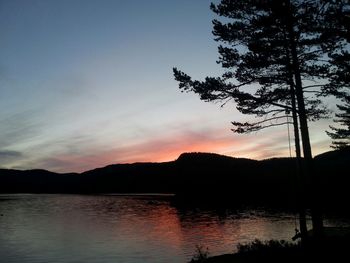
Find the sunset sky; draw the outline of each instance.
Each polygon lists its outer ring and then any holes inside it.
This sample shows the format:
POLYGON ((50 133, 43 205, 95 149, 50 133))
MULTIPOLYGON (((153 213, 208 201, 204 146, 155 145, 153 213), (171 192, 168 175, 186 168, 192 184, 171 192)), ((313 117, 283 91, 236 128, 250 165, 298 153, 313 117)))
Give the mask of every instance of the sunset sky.
MULTIPOLYGON (((236 111, 233 102, 221 109, 220 104, 206 103, 200 100, 196 94, 181 93, 172 73, 172 67, 177 67, 199 80, 208 75, 213 76, 220 75, 221 69, 217 63, 217 43, 213 40, 211 20, 216 16, 209 10, 210 0, 11 0, 0 0, 0 167, 23 169, 41 168, 59 172, 79 172, 110 164, 143 161, 163 161, 174 160, 183 152, 205 151, 233 156, 259 159, 282 156, 288 156, 287 127, 279 127, 247 135, 232 134, 230 121, 240 121, 249 119, 236 111)), ((324 120, 310 125, 313 153, 317 154, 329 150, 330 141, 325 132, 332 120, 324 120)))

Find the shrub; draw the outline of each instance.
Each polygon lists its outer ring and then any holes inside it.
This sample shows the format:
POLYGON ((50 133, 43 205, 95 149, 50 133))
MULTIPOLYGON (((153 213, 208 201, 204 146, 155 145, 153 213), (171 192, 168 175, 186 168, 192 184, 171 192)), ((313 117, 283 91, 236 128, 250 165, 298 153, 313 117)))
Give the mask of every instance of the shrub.
POLYGON ((190 262, 191 263, 201 263, 206 262, 206 261, 209 257, 209 252, 208 248, 204 249, 203 246, 196 245, 196 252, 194 256, 192 258, 190 262))

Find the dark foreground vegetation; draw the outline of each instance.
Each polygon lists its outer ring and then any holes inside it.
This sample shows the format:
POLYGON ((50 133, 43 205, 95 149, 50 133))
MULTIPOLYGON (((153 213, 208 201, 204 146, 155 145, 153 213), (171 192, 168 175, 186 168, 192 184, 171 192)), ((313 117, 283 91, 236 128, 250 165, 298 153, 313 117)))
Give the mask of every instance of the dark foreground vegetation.
MULTIPOLYGON (((296 201, 296 159, 284 158, 278 158, 259 161, 241 158, 234 158, 215 154, 201 153, 184 153, 176 161, 161 163, 140 163, 111 165, 78 174, 78 173, 59 174, 43 170, 30 170, 24 171, 16 170, 0 169, 0 193, 81 193, 85 194, 104 193, 175 193, 174 204, 185 206, 216 206, 267 205, 284 208, 293 207, 296 201)), ((316 175, 321 177, 324 207, 330 210, 339 210, 346 212, 350 198, 349 184, 350 180, 349 176, 350 148, 342 150, 332 151, 316 156, 314 160, 316 175)))
POLYGON ((272 240, 263 242, 259 240, 256 240, 250 243, 238 245, 238 252, 233 254, 225 254, 223 255, 210 257, 207 251, 198 250, 197 253, 189 263, 242 263, 265 262, 284 262, 288 263, 297 262, 347 262, 350 257, 348 253, 348 250, 350 246, 350 239, 348 234, 341 237, 328 237, 321 243, 316 243, 312 241, 308 243, 292 243, 285 241, 280 241, 272 240))

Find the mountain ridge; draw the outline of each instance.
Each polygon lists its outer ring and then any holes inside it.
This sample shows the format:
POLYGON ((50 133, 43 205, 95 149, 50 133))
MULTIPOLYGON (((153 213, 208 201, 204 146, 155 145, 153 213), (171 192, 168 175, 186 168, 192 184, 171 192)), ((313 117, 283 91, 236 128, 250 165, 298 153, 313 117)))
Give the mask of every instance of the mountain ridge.
MULTIPOLYGON (((261 160, 256 160, 245 158, 237 158, 218 154, 193 152, 195 153, 182 153, 176 160, 167 162, 141 162, 125 164, 113 164, 79 173, 56 173, 40 169, 28 170, 0 169, 0 193, 18 193, 22 192, 35 193, 75 193, 84 194, 107 193, 175 193, 178 203, 208 204, 214 202, 223 204, 227 201, 230 203, 263 205, 267 204, 282 205, 295 205, 296 184, 296 163, 294 158, 276 158, 261 160)), ((319 177, 320 183, 324 193, 323 200, 328 207, 339 206, 350 199, 348 187, 350 181, 348 174, 350 159, 350 148, 342 151, 331 151, 314 157, 315 172, 319 177)))
MULTIPOLYGON (((172 161, 158 162, 146 162, 142 161, 126 163, 117 163, 109 164, 105 166, 98 167, 88 170, 81 172, 56 172, 41 168, 26 169, 4 168, 0 167, 0 171, 5 171, 28 172, 47 172, 55 174, 67 175, 74 174, 78 175, 79 174, 83 174, 92 171, 105 168, 112 167, 127 165, 132 165, 155 164, 163 164, 172 163, 178 161, 182 161, 182 159, 186 159, 190 157, 196 156, 195 157, 201 156, 216 157, 228 159, 233 160, 243 160, 260 162, 264 161, 275 160, 288 159, 291 157, 274 157, 258 160, 253 159, 244 157, 237 157, 220 154, 207 152, 185 152, 180 154, 178 158, 172 161)), ((335 155, 332 153, 336 153, 340 150, 335 150, 331 151, 328 151, 315 156, 314 159, 322 157, 328 155, 335 155)))

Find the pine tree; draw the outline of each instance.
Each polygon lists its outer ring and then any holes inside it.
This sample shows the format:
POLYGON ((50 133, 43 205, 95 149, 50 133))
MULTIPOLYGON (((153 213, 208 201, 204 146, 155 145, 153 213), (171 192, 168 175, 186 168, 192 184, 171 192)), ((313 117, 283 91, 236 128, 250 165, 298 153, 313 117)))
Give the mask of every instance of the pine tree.
POLYGON ((328 74, 329 84, 323 87, 323 92, 333 95, 340 100, 343 104, 337 104, 338 111, 335 115, 334 122, 340 124, 340 127, 330 126, 331 131, 326 131, 327 134, 333 139, 331 147, 335 149, 342 149, 350 146, 350 78, 350 15, 349 0, 342 0, 344 4, 334 7, 331 11, 327 13, 327 17, 328 25, 325 26, 329 29, 324 34, 327 38, 331 40, 330 43, 332 45, 336 44, 337 48, 332 48, 328 54, 330 60, 330 69, 328 74))
MULTIPOLYGON (((292 110, 299 117, 304 156, 306 162, 305 173, 310 174, 312 170, 312 156, 307 119, 317 119, 327 111, 320 106, 321 101, 311 95, 330 95, 329 91, 338 89, 331 85, 328 79, 331 67, 332 56, 344 47, 344 35, 333 35, 331 19, 348 8, 348 1, 329 1, 249 0, 243 1, 223 0, 217 5, 212 4, 211 9, 218 15, 224 18, 224 22, 213 20, 214 28, 213 33, 217 41, 222 43, 218 49, 220 56, 218 61, 227 71, 220 77, 208 77, 203 81, 193 81, 190 76, 174 68, 175 79, 179 81, 179 88, 185 91, 192 91, 200 95, 201 99, 207 101, 227 101, 234 98, 238 110, 244 114, 252 114, 264 119, 253 123, 233 122, 234 127, 233 131, 240 133, 258 130, 267 127, 285 124, 284 112, 292 110)), ((322 221, 317 201, 317 179, 314 175, 312 179, 313 199, 313 226, 316 233, 322 233, 322 221)), ((293 124, 297 127, 296 117, 293 124)))
POLYGON ((332 131, 326 131, 327 134, 333 139, 331 147, 335 149, 341 149, 345 148, 350 147, 350 95, 346 95, 343 99, 344 104, 342 105, 337 104, 337 108, 339 109, 340 113, 337 113, 334 122, 339 123, 341 127, 335 127, 331 125, 329 126, 331 130, 332 131))

